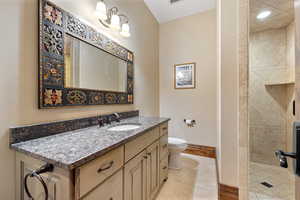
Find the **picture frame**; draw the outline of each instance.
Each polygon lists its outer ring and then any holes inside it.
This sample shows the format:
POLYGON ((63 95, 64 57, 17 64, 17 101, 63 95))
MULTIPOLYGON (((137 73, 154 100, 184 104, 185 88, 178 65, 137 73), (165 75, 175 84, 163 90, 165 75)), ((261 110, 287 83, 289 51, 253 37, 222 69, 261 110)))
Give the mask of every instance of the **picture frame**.
POLYGON ((174 65, 174 88, 177 89, 195 89, 196 87, 196 63, 194 62, 192 63, 188 63, 178 64, 174 65))
POLYGON ((45 109, 75 106, 115 105, 134 104, 134 53, 111 39, 81 20, 79 16, 76 16, 51 2, 50 0, 39 0, 39 45, 38 60, 39 64, 38 71, 38 103, 39 109, 45 109), (65 82, 66 78, 65 46, 66 36, 70 36, 88 44, 127 63, 127 83, 126 91, 120 92, 121 91, 100 90, 89 88, 76 88, 66 86, 65 82))

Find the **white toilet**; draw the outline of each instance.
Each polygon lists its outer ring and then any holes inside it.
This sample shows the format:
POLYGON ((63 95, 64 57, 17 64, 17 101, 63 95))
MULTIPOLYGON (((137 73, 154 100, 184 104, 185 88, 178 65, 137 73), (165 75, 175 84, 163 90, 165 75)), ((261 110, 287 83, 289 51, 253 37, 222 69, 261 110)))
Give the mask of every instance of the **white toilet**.
POLYGON ((169 150, 170 155, 169 160, 169 168, 172 169, 181 169, 182 167, 181 154, 187 147, 187 143, 185 140, 178 138, 170 137, 168 138, 169 150))

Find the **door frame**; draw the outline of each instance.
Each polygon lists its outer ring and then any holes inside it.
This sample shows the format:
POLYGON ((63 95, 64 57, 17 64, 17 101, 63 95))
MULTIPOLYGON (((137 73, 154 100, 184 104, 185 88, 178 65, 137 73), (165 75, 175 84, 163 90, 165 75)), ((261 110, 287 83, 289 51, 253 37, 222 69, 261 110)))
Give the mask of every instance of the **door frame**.
POLYGON ((239 200, 248 200, 248 188, 249 154, 249 125, 248 118, 249 114, 248 111, 249 83, 249 13, 249 0, 239 0, 239 10, 238 14, 239 18, 239 29, 238 27, 239 35, 239 90, 239 110, 238 135, 239 133, 238 142, 238 166, 239 164, 238 170, 239 192, 239 200))
MULTIPOLYGON (((296 108, 295 106, 296 116, 296 120, 299 121, 300 121, 300 0, 294 0, 295 14, 295 32, 296 30, 295 37, 296 37, 295 40, 295 102, 296 108)), ((300 200, 300 191, 296 189, 299 188, 300 188, 300 177, 296 176, 295 184, 296 196, 296 200, 300 200)))

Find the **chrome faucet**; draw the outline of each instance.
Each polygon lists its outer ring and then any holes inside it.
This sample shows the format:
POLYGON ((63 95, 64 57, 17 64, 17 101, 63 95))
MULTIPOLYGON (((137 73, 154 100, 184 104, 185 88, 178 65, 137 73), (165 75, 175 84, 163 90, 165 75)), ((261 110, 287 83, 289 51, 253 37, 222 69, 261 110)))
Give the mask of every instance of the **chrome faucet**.
POLYGON ((118 122, 120 122, 121 117, 120 116, 118 113, 114 113, 113 116, 115 117, 115 121, 118 122))

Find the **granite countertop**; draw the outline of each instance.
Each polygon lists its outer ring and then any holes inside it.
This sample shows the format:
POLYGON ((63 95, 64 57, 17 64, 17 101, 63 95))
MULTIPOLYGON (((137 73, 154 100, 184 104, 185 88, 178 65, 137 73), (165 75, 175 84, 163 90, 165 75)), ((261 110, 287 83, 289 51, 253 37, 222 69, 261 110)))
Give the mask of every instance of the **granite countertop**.
POLYGON ((107 129, 114 124, 100 128, 96 126, 63 133, 51 136, 31 140, 14 144, 11 145, 11 148, 40 160, 53 164, 58 167, 70 170, 83 165, 88 162, 129 141, 144 133, 148 130, 154 127, 170 120, 169 118, 149 117, 143 117, 136 117, 124 119, 119 123, 140 123, 141 127, 137 129, 129 131, 108 131, 107 129))

